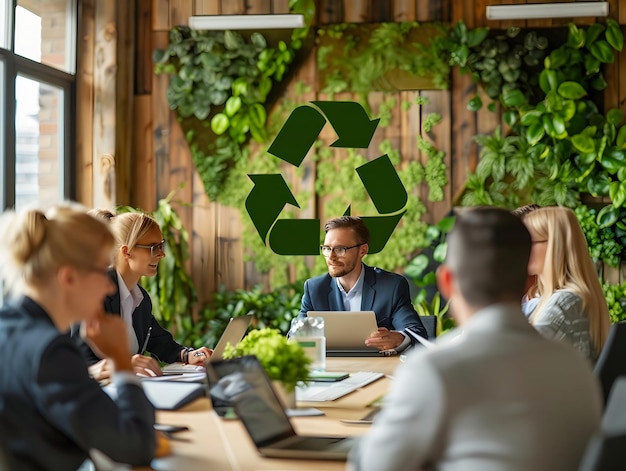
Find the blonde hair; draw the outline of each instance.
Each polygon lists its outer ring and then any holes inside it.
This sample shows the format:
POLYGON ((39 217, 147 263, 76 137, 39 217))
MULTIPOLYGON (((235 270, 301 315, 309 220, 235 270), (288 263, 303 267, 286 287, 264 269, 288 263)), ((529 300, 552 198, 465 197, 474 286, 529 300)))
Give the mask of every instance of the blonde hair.
POLYGON ((89 213, 102 220, 108 221, 115 238, 115 251, 117 254, 122 246, 127 246, 129 251, 133 249, 139 239, 140 239, 151 230, 156 228, 160 231, 159 223, 150 215, 143 213, 132 212, 116 215, 109 210, 93 209, 89 213))
POLYGON ((535 210, 523 216, 523 221, 534 235, 547 242, 544 268, 537 278, 537 284, 529 289, 529 297, 539 295, 541 299, 530 319, 531 323, 553 293, 561 288, 572 291, 582 299, 583 307, 589 318, 590 335, 594 356, 598 355, 603 346, 607 336, 610 324, 610 318, 605 298, 589 252, 584 234, 573 211, 564 207, 548 207, 535 210))
POLYGON ((91 268, 102 249, 113 245, 114 239, 106 224, 89 215, 84 209, 74 205, 67 204, 55 206, 45 213, 39 209, 31 209, 20 212, 6 211, 0 219, 0 233, 3 243, 0 247, 0 266, 5 284, 5 290, 9 292, 19 292, 24 285, 36 287, 41 286, 47 282, 61 266, 70 265, 79 268, 91 268))

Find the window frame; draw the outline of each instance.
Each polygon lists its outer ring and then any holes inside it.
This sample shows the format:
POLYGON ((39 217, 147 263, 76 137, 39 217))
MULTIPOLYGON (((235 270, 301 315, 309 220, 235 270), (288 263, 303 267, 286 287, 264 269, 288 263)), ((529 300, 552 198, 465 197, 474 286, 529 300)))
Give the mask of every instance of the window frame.
MULTIPOLYGON (((15 207, 16 161, 16 78, 20 76, 56 87, 62 91, 62 110, 58 125, 62 132, 58 135, 64 141, 59 147, 59 164, 62 169, 60 175, 61 195, 63 199, 75 199, 76 193, 76 150, 75 146, 76 114, 76 74, 68 73, 48 65, 37 62, 14 53, 15 14, 16 2, 12 2, 13 6, 7 13, 6 25, 10 35, 9 42, 10 50, 0 47, 0 61, 2 61, 0 83, 0 147, 0 206, 3 210, 15 207)), ((68 21, 70 28, 68 42, 74 46, 67 49, 73 53, 71 70, 76 71, 76 37, 78 29, 78 19, 79 9, 76 0, 68 0, 72 7, 73 21, 68 21)))

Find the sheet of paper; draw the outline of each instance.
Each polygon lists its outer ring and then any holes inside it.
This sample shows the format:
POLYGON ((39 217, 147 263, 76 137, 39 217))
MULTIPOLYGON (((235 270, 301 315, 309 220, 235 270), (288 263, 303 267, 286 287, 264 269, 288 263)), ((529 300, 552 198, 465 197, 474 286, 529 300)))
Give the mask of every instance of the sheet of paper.
POLYGON ((167 375, 155 377, 142 377, 142 381, 166 381, 189 382, 202 382, 206 379, 206 375, 203 371, 198 373, 188 373, 173 375, 167 375))

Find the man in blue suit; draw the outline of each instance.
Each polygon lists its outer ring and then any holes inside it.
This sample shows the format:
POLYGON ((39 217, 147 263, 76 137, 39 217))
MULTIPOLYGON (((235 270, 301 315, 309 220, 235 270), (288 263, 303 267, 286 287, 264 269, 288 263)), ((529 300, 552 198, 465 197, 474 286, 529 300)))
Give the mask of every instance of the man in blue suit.
POLYGON ((368 245, 370 238, 369 229, 359 217, 344 216, 332 219, 325 224, 326 237, 321 249, 328 266, 328 274, 306 280, 299 317, 305 317, 308 311, 374 311, 377 319, 378 329, 365 341, 365 345, 383 350, 393 350, 400 352, 417 342, 415 338, 406 332, 409 330, 426 339, 427 333, 411 302, 407 280, 400 275, 365 265, 361 260, 368 252, 368 245))

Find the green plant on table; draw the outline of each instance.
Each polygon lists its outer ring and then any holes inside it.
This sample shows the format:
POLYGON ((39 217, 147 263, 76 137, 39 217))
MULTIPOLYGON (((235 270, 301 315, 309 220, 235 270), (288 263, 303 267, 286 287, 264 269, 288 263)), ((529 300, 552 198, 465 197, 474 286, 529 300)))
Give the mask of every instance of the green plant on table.
POLYGON ((225 359, 249 355, 255 355, 266 371, 270 379, 281 382, 287 391, 293 391, 298 382, 307 380, 309 376, 309 366, 311 362, 300 345, 294 342, 289 342, 285 336, 277 329, 266 328, 250 331, 236 347, 228 344, 224 353, 225 359))

